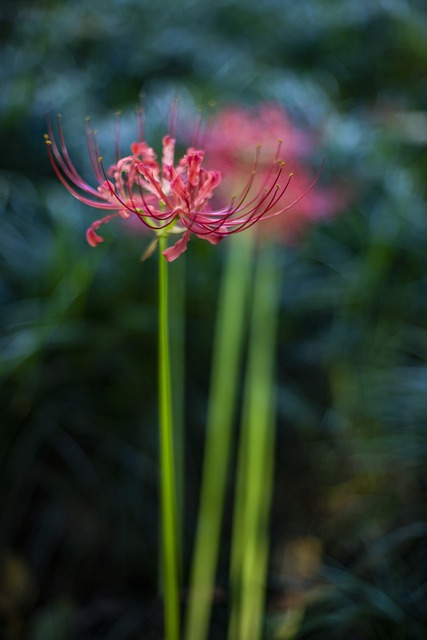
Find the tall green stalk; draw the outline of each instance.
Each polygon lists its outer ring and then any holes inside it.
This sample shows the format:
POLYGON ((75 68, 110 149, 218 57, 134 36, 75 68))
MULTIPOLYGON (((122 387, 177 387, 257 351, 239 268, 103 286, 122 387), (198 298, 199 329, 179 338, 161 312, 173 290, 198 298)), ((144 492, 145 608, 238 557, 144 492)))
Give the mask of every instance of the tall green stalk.
POLYGON ((161 526, 163 582, 165 609, 165 640, 178 640, 180 634, 178 549, 175 485, 174 456, 172 417, 169 341, 168 304, 168 264, 161 252, 167 248, 167 237, 159 236, 159 347, 158 351, 159 391, 160 454, 161 480, 161 526))
POLYGON ((169 299, 171 316, 173 320, 170 333, 171 359, 172 398, 173 418, 174 446, 175 470, 175 479, 177 506, 177 531, 179 555, 179 565, 180 575, 183 567, 184 546, 185 482, 185 422, 184 418, 185 374, 185 280, 186 268, 185 255, 175 262, 170 273, 170 294, 169 299))
POLYGON ((195 545, 190 580, 190 593, 186 626, 186 640, 206 640, 208 633, 215 582, 225 490, 229 463, 231 439, 236 400, 238 373, 243 340, 247 293, 249 284, 253 238, 250 232, 230 239, 228 249, 227 260, 220 290, 209 399, 205 453, 202 475, 202 484, 195 545))
POLYGON ((278 314, 278 271, 271 246, 263 246, 257 259, 253 295, 248 365, 244 394, 244 406, 238 454, 237 482, 233 523, 230 578, 232 594, 232 610, 228 636, 229 640, 257 640, 261 637, 269 543, 268 520, 272 489, 274 449, 274 362, 276 339, 276 326, 278 314))

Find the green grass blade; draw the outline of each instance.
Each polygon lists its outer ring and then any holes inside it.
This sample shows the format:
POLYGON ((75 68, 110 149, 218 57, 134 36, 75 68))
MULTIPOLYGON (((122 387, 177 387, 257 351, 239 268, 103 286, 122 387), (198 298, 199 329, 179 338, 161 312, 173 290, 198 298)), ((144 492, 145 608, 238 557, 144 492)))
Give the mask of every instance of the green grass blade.
POLYGON ((274 364, 278 310, 278 270, 271 247, 264 247, 257 262, 252 307, 248 368, 244 396, 244 406, 238 456, 238 465, 231 559, 230 578, 233 602, 228 639, 257 640, 261 635, 262 616, 263 612, 268 551, 268 518, 272 489, 274 434, 274 364))
POLYGON ((190 595, 185 640, 203 640, 207 637, 210 619, 218 555, 224 497, 229 462, 232 428, 235 409, 238 374, 243 340, 247 293, 249 282, 253 240, 252 234, 248 233, 230 239, 227 258, 220 296, 213 358, 211 384, 207 421, 207 429, 199 514, 192 568, 190 579, 190 595))

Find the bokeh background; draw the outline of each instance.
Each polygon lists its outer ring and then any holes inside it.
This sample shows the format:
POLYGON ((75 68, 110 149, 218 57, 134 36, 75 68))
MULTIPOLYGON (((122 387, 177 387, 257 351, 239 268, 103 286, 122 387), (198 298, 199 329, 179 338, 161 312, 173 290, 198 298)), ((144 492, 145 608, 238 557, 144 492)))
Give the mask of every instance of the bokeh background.
MULTIPOLYGON (((298 125, 317 134, 313 168, 327 155, 321 185, 340 184, 350 196, 338 216, 309 230, 297 245, 283 248, 277 368, 278 404, 275 492, 272 507, 268 610, 277 638, 361 640, 424 639, 427 633, 427 213, 425 204, 427 168, 427 11, 424 0, 182 0, 1 1, 0 11, 0 328, 0 637, 9 640, 121 640, 159 637, 158 558, 158 462, 156 392, 156 258, 140 263, 147 238, 123 232, 118 224, 105 229, 106 242, 96 249, 89 248, 83 236, 95 213, 72 199, 55 179, 44 148, 45 114, 61 112, 70 149, 80 167, 89 169, 85 145, 85 116, 92 115, 103 148, 112 149, 115 110, 123 111, 124 139, 131 141, 135 106, 142 90, 146 96, 148 141, 156 145, 166 127, 171 96, 178 95, 183 114, 231 103, 249 105, 276 100, 298 125)), ((187 577, 197 506, 215 312, 226 241, 217 247, 194 239, 177 269, 185 279, 185 416, 186 498, 184 573, 187 577)), ((212 637, 225 638, 227 595, 218 603, 212 637)), ((226 595, 227 523, 217 584, 226 595)), ((172 326, 182 330, 182 315, 177 313, 172 326)))

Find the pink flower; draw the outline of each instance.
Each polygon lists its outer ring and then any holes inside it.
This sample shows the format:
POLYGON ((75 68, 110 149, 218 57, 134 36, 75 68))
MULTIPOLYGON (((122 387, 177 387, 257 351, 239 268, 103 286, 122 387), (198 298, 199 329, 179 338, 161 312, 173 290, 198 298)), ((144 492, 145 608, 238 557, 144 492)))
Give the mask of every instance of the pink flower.
POLYGON ((221 183, 221 173, 217 169, 207 170, 202 166, 205 153, 202 149, 188 148, 186 154, 175 164, 175 139, 169 135, 164 136, 162 144, 162 158, 160 164, 154 151, 143 139, 132 144, 130 155, 119 157, 119 145, 116 139, 116 162, 106 171, 99 150, 95 133, 87 125, 87 135, 89 154, 97 186, 92 186, 81 177, 71 160, 65 142, 60 118, 58 118, 58 133, 56 139, 51 122, 48 117, 48 132, 45 136, 49 158, 56 174, 61 182, 73 196, 89 206, 110 212, 104 217, 93 222, 86 234, 88 243, 93 247, 104 241, 97 232, 101 225, 116 217, 127 219, 132 216, 159 235, 181 234, 176 244, 163 252, 168 261, 174 260, 186 250, 191 233, 214 244, 226 236, 247 229, 260 220, 279 215, 301 199, 304 193, 300 193, 294 201, 282 206, 283 196, 290 184, 291 176, 284 176, 284 164, 279 158, 277 149, 270 154, 268 169, 264 165, 258 180, 259 151, 254 152, 255 158, 250 168, 245 168, 245 174, 239 193, 231 198, 226 205, 213 210, 209 204, 215 190, 221 183))
MULTIPOLYGON (((212 118, 205 140, 205 146, 211 162, 223 173, 223 181, 215 196, 221 201, 225 196, 226 191, 242 183, 250 168, 251 160, 251 149, 257 144, 260 149, 257 166, 257 177, 254 187, 265 181, 271 167, 270 158, 277 148, 278 142, 286 156, 286 166, 293 176, 284 196, 270 208, 268 218, 275 217, 277 221, 275 231, 279 230, 286 241, 298 239, 309 224, 333 215, 344 205, 346 198, 338 189, 321 189, 313 185, 313 179, 309 176, 303 160, 315 147, 313 136, 297 128, 278 105, 265 104, 256 109, 250 109, 234 106, 225 108, 212 118), (287 208, 287 215, 277 217, 277 213, 282 213, 287 208)), ((271 224, 263 226, 264 233, 272 232, 271 224)))

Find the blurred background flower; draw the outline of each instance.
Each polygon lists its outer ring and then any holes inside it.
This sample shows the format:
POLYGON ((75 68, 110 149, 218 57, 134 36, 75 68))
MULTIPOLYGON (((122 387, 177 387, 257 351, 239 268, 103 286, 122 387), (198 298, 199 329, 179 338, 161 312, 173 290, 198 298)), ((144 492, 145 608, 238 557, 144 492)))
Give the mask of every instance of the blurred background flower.
MULTIPOLYGON (((147 239, 114 230, 96 252, 86 246, 87 210, 67 195, 52 173, 43 141, 46 111, 64 113, 72 156, 84 176, 91 170, 84 141, 85 116, 91 115, 98 129, 100 146, 114 154, 114 111, 122 110, 123 149, 133 140, 135 103, 141 90, 145 93, 150 145, 159 146, 173 92, 179 96, 182 113, 208 112, 209 101, 216 100, 219 115, 231 104, 249 114, 262 103, 280 105, 297 139, 287 137, 292 159, 312 178, 326 155, 327 162, 311 197, 334 195, 326 224, 312 225, 282 253, 285 276, 281 289, 277 356, 278 422, 266 631, 277 638, 424 639, 426 626, 427 311, 426 116, 427 11, 423 0, 333 0, 195 1, 153 3, 139 0, 3 1, 0 8, 0 295, 1 309, 0 394, 0 636, 12 640, 157 638, 161 604, 156 603, 158 518, 155 347, 156 321, 156 261, 138 262, 147 239)), ((186 257, 187 317, 185 444, 186 450, 185 577, 194 535, 208 389, 211 340, 224 247, 196 241, 186 257)), ((213 621, 212 638, 223 638, 227 615, 227 596, 220 596, 213 621)), ((226 593, 229 525, 226 521, 218 580, 219 593, 226 593)))
POLYGON ((223 178, 218 190, 226 203, 230 193, 239 193, 245 186, 251 171, 255 171, 254 188, 267 189, 271 182, 271 174, 272 158, 282 160, 285 164, 279 185, 281 189, 278 193, 277 202, 266 214, 267 225, 258 225, 256 230, 258 234, 270 237, 279 233, 283 241, 294 242, 311 223, 328 218, 344 208, 347 197, 336 187, 327 189, 317 184, 316 175, 310 175, 307 165, 315 150, 315 136, 296 127, 279 105, 262 103, 259 107, 250 109, 237 106, 228 106, 211 118, 206 133, 206 145, 209 162, 223 172, 223 178))

